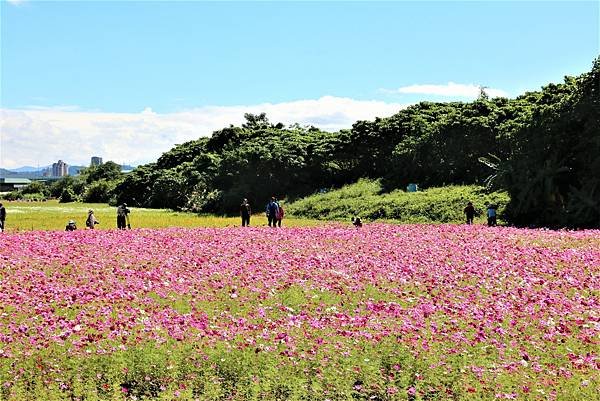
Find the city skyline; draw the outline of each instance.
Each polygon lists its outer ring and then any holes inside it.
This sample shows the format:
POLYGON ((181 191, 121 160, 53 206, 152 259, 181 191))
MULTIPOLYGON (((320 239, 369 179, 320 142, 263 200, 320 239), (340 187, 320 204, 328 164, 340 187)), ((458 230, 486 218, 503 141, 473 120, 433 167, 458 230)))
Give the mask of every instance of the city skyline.
MULTIPOLYGON (((63 175, 74 175, 69 172, 75 169, 78 171, 83 168, 98 166, 104 164, 103 157, 93 156, 90 159, 90 163, 86 165, 77 165, 66 162, 61 158, 57 162, 45 165, 27 166, 20 166, 16 168, 6 169, 0 167, 0 170, 8 171, 12 173, 23 174, 39 173, 39 176, 50 176, 55 177, 62 176, 55 173, 57 164, 64 163, 68 172, 63 175)), ((117 163, 124 170, 128 170, 136 167, 126 163, 121 164, 117 163)), ((3 177, 3 171, 0 171, 0 177, 3 177)), ((106 162, 113 162, 111 159, 106 162)))

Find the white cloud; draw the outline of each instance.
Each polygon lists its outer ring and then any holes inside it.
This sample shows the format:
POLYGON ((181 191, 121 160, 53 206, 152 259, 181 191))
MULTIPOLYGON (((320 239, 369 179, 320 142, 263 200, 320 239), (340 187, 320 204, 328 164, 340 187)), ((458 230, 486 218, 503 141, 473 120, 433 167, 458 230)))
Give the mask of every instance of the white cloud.
POLYGON ((27 110, 48 111, 80 111, 80 110, 79 106, 72 105, 48 106, 29 105, 24 108, 27 110))
POLYGON ((303 100, 274 104, 269 103, 247 106, 208 106, 172 113, 156 113, 149 106, 139 113, 114 113, 81 111, 73 106, 60 106, 52 108, 0 109, 0 167, 13 168, 25 165, 46 165, 60 159, 74 165, 88 165, 91 156, 101 156, 106 160, 112 160, 116 162, 137 164, 155 160, 163 153, 177 144, 209 135, 214 131, 230 125, 242 125, 244 113, 266 113, 270 121, 288 124, 314 125, 324 130, 333 131, 351 127, 354 122, 389 116, 396 113, 407 105, 377 101, 365 101, 329 96, 325 96, 315 100, 303 100))
POLYGON ((8 3, 17 6, 24 4, 27 0, 6 0, 7 2, 8 3))
MULTIPOLYGON (((430 95, 448 97, 456 97, 477 98, 480 92, 480 88, 478 85, 470 84, 458 84, 453 82, 449 82, 444 85, 427 84, 419 85, 412 85, 399 88, 394 90, 382 89, 383 92, 397 94, 413 94, 430 95)), ((485 87, 485 92, 491 97, 508 97, 507 93, 501 89, 489 88, 485 87)))

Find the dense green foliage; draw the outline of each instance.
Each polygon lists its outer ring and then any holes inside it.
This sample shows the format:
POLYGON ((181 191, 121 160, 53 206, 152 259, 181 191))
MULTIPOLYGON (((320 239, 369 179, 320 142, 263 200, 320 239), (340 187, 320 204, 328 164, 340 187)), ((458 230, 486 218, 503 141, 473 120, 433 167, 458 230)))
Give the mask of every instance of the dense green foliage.
POLYGON ((547 85, 541 93, 532 93, 513 102, 513 107, 525 111, 518 114, 520 119, 510 123, 516 127, 508 132, 513 143, 510 147, 511 152, 506 159, 500 158, 495 164, 499 186, 507 189, 511 195, 511 203, 506 213, 512 222, 522 225, 530 224, 551 226, 600 227, 600 58, 595 61, 592 72, 575 78, 566 78, 563 85, 547 85))
POLYGON ((465 220, 463 210, 468 201, 472 201, 480 217, 479 221, 484 222, 486 204, 493 203, 497 205, 501 214, 509 200, 508 195, 504 192, 495 192, 489 193, 484 187, 472 186, 450 186, 439 188, 431 188, 421 192, 409 193, 398 189, 388 193, 382 193, 380 181, 361 180, 357 183, 343 187, 338 190, 306 197, 287 206, 286 211, 297 216, 312 218, 345 220, 352 216, 357 216, 364 220, 391 220, 406 223, 459 223, 465 220))
POLYGON ((453 185, 487 185, 490 190, 506 190, 512 199, 506 209, 506 219, 513 224, 561 227, 600 227, 600 59, 596 59, 591 71, 578 77, 566 77, 564 83, 548 85, 538 92, 529 92, 514 99, 499 98, 489 99, 484 93, 474 102, 431 103, 423 102, 409 107, 388 118, 356 122, 351 129, 330 133, 315 128, 271 123, 264 114, 246 114, 246 123, 239 127, 231 126, 215 132, 210 138, 202 138, 179 145, 164 154, 154 163, 141 166, 124 176, 111 163, 86 169, 81 176, 53 184, 50 190, 52 196, 73 200, 80 199, 91 202, 125 202, 134 206, 216 213, 237 213, 242 198, 248 198, 255 211, 261 209, 271 195, 292 201, 325 189, 338 188, 365 178, 380 180, 385 193, 414 182, 425 188, 453 185))
MULTIPOLYGON (((523 225, 574 226, 600 226, 600 167, 599 78, 598 71, 600 62, 596 61, 591 72, 575 78, 566 77, 563 84, 550 84, 538 92, 527 93, 515 99, 481 97, 473 102, 436 103, 424 102, 409 107, 390 117, 354 123, 352 129, 331 133, 314 128, 270 123, 265 115, 246 115, 246 123, 239 127, 231 126, 215 132, 210 138, 203 138, 180 145, 165 154, 155 163, 139 167, 116 186, 114 193, 119 201, 147 207, 166 207, 201 212, 236 213, 241 198, 247 198, 259 209, 272 194, 292 201, 324 189, 337 188, 364 178, 379 179, 383 186, 383 192, 389 192, 415 181, 426 188, 454 185, 487 185, 492 189, 508 191, 511 201, 506 210, 506 218, 513 223, 523 225)), ((404 208, 411 207, 421 214, 422 221, 454 221, 457 213, 437 216, 426 210, 440 210, 440 206, 422 207, 420 195, 412 196, 406 206, 399 207, 400 192, 392 192, 359 209, 346 205, 347 209, 308 211, 309 199, 292 208, 295 212, 312 217, 348 218, 347 213, 355 211, 367 217, 379 215, 382 207, 386 217, 403 220, 404 208)), ((462 195, 451 189, 439 199, 455 208, 454 199, 480 197, 480 193, 469 192, 462 195)), ((425 202, 433 201, 433 192, 428 192, 425 202)))

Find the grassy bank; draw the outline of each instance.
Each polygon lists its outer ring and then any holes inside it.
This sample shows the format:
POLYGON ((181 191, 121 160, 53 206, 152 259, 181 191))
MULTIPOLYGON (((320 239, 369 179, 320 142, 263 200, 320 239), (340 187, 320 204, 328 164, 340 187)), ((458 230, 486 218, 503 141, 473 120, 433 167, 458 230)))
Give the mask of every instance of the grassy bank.
POLYGON ((500 216, 509 200, 507 193, 501 192, 487 193, 484 187, 474 186, 449 186, 441 188, 433 188, 414 193, 409 193, 399 190, 388 193, 383 193, 379 181, 361 180, 359 182, 327 193, 310 196, 297 201, 289 205, 287 211, 298 217, 314 219, 339 220, 347 221, 353 216, 360 216, 364 221, 379 220, 407 223, 459 223, 464 221, 463 209, 470 200, 480 213, 475 219, 475 223, 483 223, 485 219, 485 205, 490 202, 498 204, 500 216))
MULTIPOLYGON (((89 208, 94 210, 95 216, 100 222, 96 229, 116 229, 116 208, 105 204, 77 203, 60 203, 56 201, 38 202, 15 202, 3 201, 7 211, 6 227, 8 232, 17 231, 44 230, 64 230, 65 226, 70 219, 75 220, 79 229, 85 228, 85 222, 89 208)), ((132 228, 196 227, 229 227, 241 225, 240 218, 197 214, 161 209, 131 208, 130 220, 132 228)), ((318 221, 304 218, 284 218, 284 226, 311 226, 323 223, 318 221)), ((263 213, 252 216, 251 226, 262 226, 267 225, 267 220, 263 213)))

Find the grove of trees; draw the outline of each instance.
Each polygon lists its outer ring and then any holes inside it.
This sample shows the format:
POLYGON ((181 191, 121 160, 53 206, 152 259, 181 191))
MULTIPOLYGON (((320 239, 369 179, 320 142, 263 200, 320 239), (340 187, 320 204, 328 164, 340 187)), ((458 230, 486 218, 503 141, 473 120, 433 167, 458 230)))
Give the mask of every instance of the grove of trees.
MULTIPOLYGON (((125 176, 106 167, 87 172, 80 197, 85 200, 125 202, 133 206, 179 209, 200 212, 236 213, 242 198, 248 198, 252 204, 261 205, 272 195, 296 199, 324 188, 338 187, 365 178, 381 179, 386 191, 404 187, 410 182, 419 183, 423 188, 457 184, 478 184, 508 191, 511 198, 505 218, 514 224, 559 227, 600 227, 600 57, 589 72, 577 77, 566 77, 563 83, 547 85, 539 91, 526 93, 514 99, 500 98, 489 99, 484 92, 477 101, 442 103, 423 102, 409 107, 388 118, 377 118, 373 121, 358 121, 349 129, 336 132, 325 132, 313 127, 272 123, 265 114, 256 115, 246 114, 246 124, 223 128, 208 138, 202 138, 179 145, 162 155, 156 162, 141 166, 125 176)), ((72 182, 60 191, 80 185, 72 182)))

